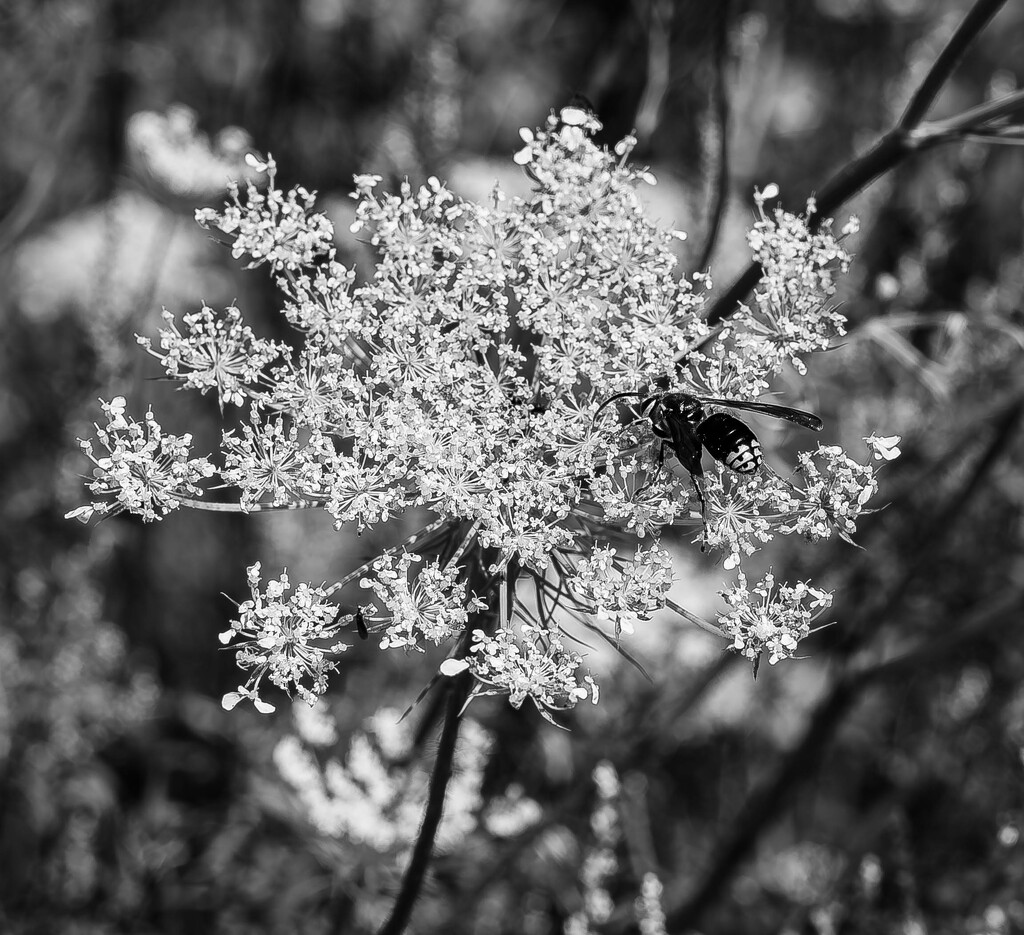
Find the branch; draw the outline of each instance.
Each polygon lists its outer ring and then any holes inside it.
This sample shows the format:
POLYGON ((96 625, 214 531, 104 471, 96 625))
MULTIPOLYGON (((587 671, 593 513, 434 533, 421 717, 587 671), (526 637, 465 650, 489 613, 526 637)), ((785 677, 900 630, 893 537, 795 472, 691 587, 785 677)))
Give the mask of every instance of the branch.
MULTIPOLYGON (((84 28, 75 45, 77 52, 67 64, 71 73, 66 87, 66 99, 52 137, 40 151, 40 157, 34 161, 20 194, 7 211, 0 224, 0 254, 14 245, 39 218, 50 201, 75 148, 72 144, 74 136, 82 127, 89 114, 90 97, 99 70, 109 64, 104 57, 110 55, 110 46, 103 48, 96 26, 84 28)), ((10 133, 10 127, 5 127, 5 132, 10 133)))
POLYGON ((695 894, 681 906, 667 913, 667 931, 689 931, 717 897, 766 827, 782 814, 782 804, 813 772, 813 768, 824 746, 859 695, 849 680, 840 680, 815 711, 807 730, 795 748, 788 754, 770 779, 757 788, 747 800, 734 823, 732 833, 718 850, 711 868, 700 884, 695 894))
POLYGON ((713 55, 712 101, 719 139, 716 176, 713 183, 714 199, 709 211, 705 242, 696 267, 697 271, 706 272, 715 249, 726 205, 729 185, 729 156, 728 143, 729 121, 729 103, 725 72, 725 62, 728 52, 729 1, 724 0, 720 5, 713 55))
POLYGON ((897 129, 908 130, 917 126, 927 113, 941 89, 952 73, 966 49, 1007 0, 977 0, 938 56, 917 90, 913 95, 897 125, 897 129))
POLYGON ((935 512, 931 525, 919 532, 925 542, 937 538, 940 530, 950 528, 959 513, 965 510, 968 502, 980 487, 986 475, 990 473, 998 460, 1006 453, 1018 429, 1018 423, 1024 410, 1024 401, 1019 400, 1000 414, 991 438, 959 491, 949 499, 943 510, 935 512))
POLYGON ((634 122, 636 136, 649 140, 657 127, 660 111, 669 86, 671 67, 671 51, 670 36, 674 9, 671 0, 649 0, 649 13, 646 81, 634 122))
MULTIPOLYGON (((853 159, 830 180, 816 197, 817 209, 810 222, 812 230, 848 199, 911 155, 931 146, 959 139, 958 133, 970 131, 963 124, 963 116, 936 125, 926 134, 916 132, 918 124, 951 72, 963 51, 1006 0, 977 0, 911 98, 910 104, 898 123, 866 153, 853 159), (958 126, 956 131, 949 128, 954 125, 958 126)), ((713 303, 705 321, 712 327, 734 314, 740 304, 759 282, 762 272, 760 265, 753 261, 730 288, 713 303)), ((1000 101, 986 106, 987 119, 1006 102, 1000 101)))

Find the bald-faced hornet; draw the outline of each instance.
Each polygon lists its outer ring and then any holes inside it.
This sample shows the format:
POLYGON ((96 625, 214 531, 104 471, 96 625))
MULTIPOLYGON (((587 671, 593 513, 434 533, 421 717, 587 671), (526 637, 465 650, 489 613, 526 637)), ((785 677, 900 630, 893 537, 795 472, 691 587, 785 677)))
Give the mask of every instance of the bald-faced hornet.
POLYGON ((656 436, 667 441, 683 466, 691 476, 703 517, 707 518, 703 487, 702 453, 704 448, 715 459, 737 473, 753 474, 762 466, 763 458, 760 443, 751 429, 734 416, 720 412, 707 413, 704 405, 719 406, 755 412, 786 420, 815 431, 820 431, 824 425, 818 416, 802 410, 760 402, 700 396, 680 391, 671 391, 646 395, 632 392, 616 394, 603 403, 597 412, 616 400, 632 397, 640 398, 636 410, 650 421, 652 430, 656 436))

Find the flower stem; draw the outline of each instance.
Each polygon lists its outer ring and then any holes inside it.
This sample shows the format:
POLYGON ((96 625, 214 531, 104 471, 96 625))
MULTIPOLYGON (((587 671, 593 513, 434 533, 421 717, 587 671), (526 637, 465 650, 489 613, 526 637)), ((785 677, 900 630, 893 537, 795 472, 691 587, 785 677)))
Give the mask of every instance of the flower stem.
POLYGON ((456 742, 461 720, 460 715, 470 690, 472 679, 468 671, 449 680, 448 700, 422 824, 403 878, 400 891, 388 919, 379 931, 377 935, 400 935, 408 924, 414 904, 421 890, 431 859, 435 837, 442 817, 447 788, 451 778, 456 742))

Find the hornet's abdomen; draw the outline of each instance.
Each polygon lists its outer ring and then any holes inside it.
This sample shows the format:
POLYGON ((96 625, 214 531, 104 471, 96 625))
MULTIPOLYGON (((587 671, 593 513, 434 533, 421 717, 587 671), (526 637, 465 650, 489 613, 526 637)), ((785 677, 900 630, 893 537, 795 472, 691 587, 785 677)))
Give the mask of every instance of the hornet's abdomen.
POLYGON ((754 474, 763 462, 761 445, 753 432, 741 421, 725 413, 714 413, 700 423, 696 429, 696 434, 705 448, 713 457, 735 472, 743 474, 754 474))

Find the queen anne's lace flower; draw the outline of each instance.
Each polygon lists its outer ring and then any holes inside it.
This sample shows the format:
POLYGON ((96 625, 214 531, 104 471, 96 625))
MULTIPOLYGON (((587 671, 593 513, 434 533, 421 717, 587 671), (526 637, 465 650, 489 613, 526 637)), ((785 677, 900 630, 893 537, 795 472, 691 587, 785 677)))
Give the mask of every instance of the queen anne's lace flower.
POLYGON ((264 195, 251 180, 247 182, 244 203, 237 182, 231 182, 227 187, 233 201, 222 214, 210 208, 196 210, 196 220, 202 227, 218 230, 233 237, 232 254, 235 258, 249 257, 249 269, 267 263, 276 271, 294 271, 310 265, 320 258, 333 256, 333 225, 324 215, 312 212, 316 197, 302 187, 295 187, 285 195, 274 187, 276 176, 276 164, 271 157, 264 162, 250 156, 246 161, 255 171, 267 173, 268 189, 264 195))
POLYGON ((273 505, 286 505, 305 500, 316 500, 322 493, 322 473, 318 447, 304 445, 300 442, 298 430, 294 425, 286 428, 282 419, 262 421, 254 409, 251 424, 241 426, 241 438, 234 432, 225 433, 223 443, 225 466, 221 473, 222 477, 242 490, 241 503, 244 509, 265 501, 273 505))
POLYGON ((590 676, 585 676, 581 685, 575 674, 583 661, 578 654, 567 651, 557 635, 539 626, 523 623, 520 635, 511 627, 502 627, 493 636, 481 630, 474 630, 469 655, 462 664, 448 667, 442 670, 446 674, 455 674, 467 667, 479 683, 476 695, 507 694, 513 707, 518 708, 528 699, 532 700, 544 718, 551 720, 548 710, 564 710, 589 696, 596 705, 598 698, 597 688, 590 676))
MULTIPOLYGON (((755 309, 746 309, 736 322, 738 345, 750 359, 761 359, 766 369, 776 370, 787 359, 799 373, 807 372, 801 356, 829 347, 834 335, 845 334, 845 319, 836 308, 828 308, 823 304, 833 292, 833 269, 838 265, 845 273, 850 259, 825 225, 813 233, 809 224, 815 205, 810 201, 806 216, 798 217, 777 208, 770 218, 764 211, 765 193, 758 193, 756 199, 760 218, 748 235, 749 246, 764 271, 755 298, 755 309)), ((857 232, 857 223, 853 221, 843 229, 843 236, 857 232)))
MULTIPOLYGON (((809 217, 762 210, 770 188, 756 197, 761 212, 749 242, 765 273, 751 308, 712 335, 703 317, 709 277, 679 277, 672 245, 681 232, 661 230, 645 218, 637 187, 655 182, 648 170, 627 163, 636 141, 629 136, 609 152, 592 142, 600 123, 588 111, 572 107, 537 131, 524 131, 516 160, 535 184, 529 199, 509 198, 496 188, 485 205, 462 200, 436 178, 386 194, 372 174, 356 177, 354 224, 377 252, 376 264, 358 277, 335 259, 332 228, 305 189, 277 190, 274 161, 248 158, 250 169, 267 174, 267 188, 233 186, 226 209, 199 211, 199 223, 230 238, 234 255, 269 268, 284 296, 283 315, 301 336, 297 349, 256 338, 233 307, 221 315, 206 308, 160 330, 160 351, 141 339, 170 375, 201 391, 215 389, 221 402, 252 406, 249 423, 224 435, 221 480, 238 490, 241 509, 314 506, 327 510, 338 525, 374 526, 414 508, 436 517, 417 538, 354 571, 338 587, 361 582, 373 599, 328 627, 326 591, 309 590, 307 604, 292 600, 273 618, 304 646, 347 622, 381 634, 382 648, 420 649, 426 643, 455 643, 443 673, 471 672, 479 692, 506 694, 517 708, 529 698, 545 715, 597 694, 578 655, 565 649, 560 629, 572 616, 612 637, 665 608, 673 572, 659 538, 667 525, 687 525, 733 569, 778 534, 849 536, 877 484, 873 471, 831 446, 800 456, 799 476, 790 482, 767 469, 741 480, 715 461, 705 473, 706 533, 692 481, 646 419, 624 418, 628 408, 604 405, 615 394, 647 395, 657 387, 701 396, 754 399, 768 390, 773 377, 842 332, 842 317, 828 305, 833 273, 850 259, 825 223, 812 232, 809 217)), ((155 520, 181 502, 202 496, 197 481, 214 473, 209 461, 188 458, 188 439, 163 436, 150 415, 145 427, 124 420, 119 411, 99 437, 110 456, 96 457, 95 504, 74 513, 128 509, 155 520)), ((242 664, 291 690, 317 695, 326 683, 326 656, 305 655, 295 671, 278 668, 282 639, 266 632, 256 596, 243 618, 249 639, 242 664)), ((895 440, 871 436, 874 457, 888 460, 898 452, 895 440)), ((761 611, 784 615, 786 633, 794 633, 791 606, 773 599, 761 611)), ((737 616, 743 652, 763 639, 737 616)), ((769 650, 777 659, 789 654, 787 639, 779 635, 769 650)), ((235 694, 258 700, 258 676, 235 694)))

